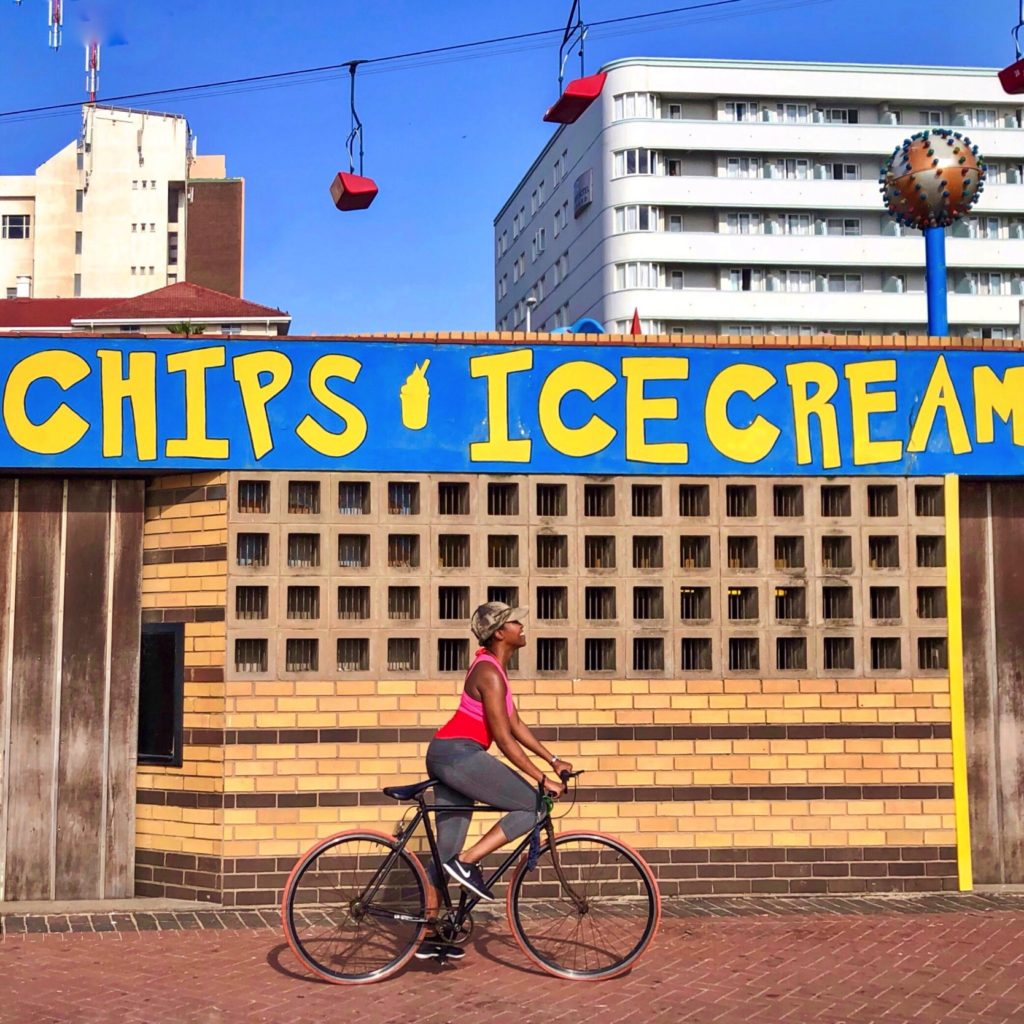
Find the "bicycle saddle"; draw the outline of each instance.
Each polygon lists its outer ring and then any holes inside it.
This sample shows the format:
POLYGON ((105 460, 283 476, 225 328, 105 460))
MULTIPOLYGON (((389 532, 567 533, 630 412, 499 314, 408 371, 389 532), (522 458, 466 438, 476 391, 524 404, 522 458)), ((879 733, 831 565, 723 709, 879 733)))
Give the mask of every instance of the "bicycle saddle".
POLYGON ((407 785, 386 787, 383 789, 383 793, 388 796, 399 801, 412 799, 436 784, 438 780, 434 779, 427 779, 427 780, 407 785))

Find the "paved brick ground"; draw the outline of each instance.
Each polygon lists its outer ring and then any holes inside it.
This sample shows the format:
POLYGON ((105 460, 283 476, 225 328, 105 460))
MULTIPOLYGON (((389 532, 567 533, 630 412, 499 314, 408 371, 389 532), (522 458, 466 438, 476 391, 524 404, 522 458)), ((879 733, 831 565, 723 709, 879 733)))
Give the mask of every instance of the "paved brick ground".
POLYGON ((741 1024, 780 1022, 836 1024, 1020 1024, 1024 1019, 1024 912, 1019 898, 952 898, 939 902, 934 897, 918 900, 697 901, 673 904, 652 950, 631 974, 610 982, 586 985, 559 981, 535 972, 521 955, 501 918, 481 923, 465 960, 444 967, 420 964, 379 985, 356 988, 331 987, 302 974, 278 931, 249 918, 249 928, 176 921, 172 915, 98 933, 55 929, 44 933, 35 918, 32 932, 9 927, 0 946, 0 1022, 81 1022, 223 1024, 227 1022, 323 1022, 461 1024, 556 1024, 594 1020, 630 1024, 655 1020, 741 1024))

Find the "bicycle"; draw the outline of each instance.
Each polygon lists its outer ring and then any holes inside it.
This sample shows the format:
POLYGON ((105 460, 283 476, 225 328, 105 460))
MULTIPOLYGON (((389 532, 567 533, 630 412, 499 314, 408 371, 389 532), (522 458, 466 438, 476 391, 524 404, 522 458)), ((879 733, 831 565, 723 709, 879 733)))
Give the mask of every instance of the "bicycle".
MULTIPOLYGON (((282 921, 288 942, 299 961, 317 977, 337 984, 362 984, 384 980, 405 967, 431 926, 442 943, 466 944, 473 930, 472 911, 480 899, 461 888, 457 906, 452 902, 430 819, 439 810, 424 797, 437 780, 430 779, 413 784, 384 788, 383 793, 400 802, 413 801, 417 807, 411 821, 401 820, 391 835, 368 829, 345 831, 318 842, 297 861, 288 878, 282 899, 282 921), (426 874, 418 856, 407 844, 422 821, 432 862, 441 885, 442 906, 428 907, 426 874)), ((554 832, 550 810, 532 833, 528 833, 485 881, 490 889, 515 865, 504 902, 512 933, 523 952, 536 966, 559 978, 590 981, 615 977, 632 967, 654 938, 660 920, 661 902, 657 883, 648 865, 636 851, 613 837, 592 831, 554 832), (523 855, 541 828, 547 834, 536 853, 536 871, 529 868, 530 857, 523 855)), ((491 805, 472 804, 441 807, 441 811, 504 811, 491 805)), ((566 784, 582 773, 565 773, 566 784)))

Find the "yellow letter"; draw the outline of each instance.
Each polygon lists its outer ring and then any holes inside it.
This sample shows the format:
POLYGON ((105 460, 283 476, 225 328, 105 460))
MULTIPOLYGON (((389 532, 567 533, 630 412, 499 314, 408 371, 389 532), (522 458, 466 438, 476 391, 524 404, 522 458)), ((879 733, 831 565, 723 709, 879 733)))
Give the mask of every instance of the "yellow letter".
POLYGON ((260 459, 273 448, 273 441, 266 409, 269 401, 283 390, 291 378, 292 368, 290 360, 284 353, 269 350, 237 356, 233 359, 233 373, 240 390, 255 459, 260 459), (262 372, 270 373, 270 379, 264 384, 259 381, 262 372))
POLYGON ((870 438, 870 415, 874 413, 895 412, 897 407, 895 390, 867 391, 867 384, 883 382, 895 382, 897 375, 896 361, 892 359, 848 363, 845 367, 845 375, 849 381, 853 440, 853 461, 855 465, 863 465, 898 461, 902 455, 902 440, 875 441, 870 438))
POLYGON ((735 461, 746 463, 756 463, 766 457, 774 446, 781 431, 760 414, 746 427, 736 427, 728 418, 728 404, 731 397, 741 391, 753 399, 759 398, 777 382, 775 377, 765 368, 749 364, 736 364, 726 368, 716 376, 708 391, 705 410, 705 422, 709 440, 718 451, 735 461))
POLYGON ((606 448, 616 436, 616 430, 595 414, 582 426, 575 428, 567 427, 561 417, 560 407, 563 399, 569 391, 580 391, 593 401, 614 387, 616 377, 604 367, 587 361, 572 361, 556 367, 547 377, 542 387, 539 399, 539 422, 546 441, 561 454, 577 457, 592 455, 606 448))
POLYGON ((470 460, 474 462, 490 461, 501 462, 529 462, 531 453, 531 442, 528 438, 509 440, 508 407, 508 376, 512 373, 531 369, 533 365, 533 353, 531 349, 518 349, 470 359, 471 377, 487 377, 487 416, 488 436, 487 441, 470 443, 470 460))
POLYGON ((224 366, 226 361, 226 349, 221 347, 193 349, 170 353, 167 357, 167 372, 185 372, 185 437, 168 439, 165 446, 165 455, 170 458, 227 459, 229 452, 229 443, 227 439, 206 437, 206 373, 208 369, 224 366))
POLYGON ((312 449, 327 456, 341 458, 356 450, 363 442, 367 433, 367 424, 364 414, 354 405, 334 392, 327 386, 327 382, 335 376, 353 383, 357 379, 362 364, 352 357, 340 354, 320 356, 311 369, 309 383, 311 394, 326 408, 344 420, 345 428, 339 433, 329 431, 307 414, 296 428, 296 434, 312 449))
POLYGON ((907 450, 911 452, 926 451, 937 413, 940 408, 944 411, 953 454, 963 454, 972 450, 963 413, 944 356, 940 355, 937 360, 912 428, 907 450))
POLYGON ((976 366, 973 372, 973 383, 975 403, 976 438, 978 443, 991 443, 994 439, 994 417, 998 415, 1001 420, 1011 423, 1013 445, 1024 445, 1024 367, 1012 367, 1007 369, 1002 381, 989 366, 976 366))
POLYGON ((621 370, 626 382, 626 460, 653 463, 685 463, 689 460, 687 443, 647 443, 645 429, 648 419, 678 419, 678 403, 676 397, 646 398, 643 385, 649 380, 685 380, 688 376, 688 357, 624 357, 621 362, 621 370))
POLYGON ((63 392, 87 377, 91 371, 87 362, 77 354, 63 350, 52 350, 33 353, 20 361, 13 367, 8 377, 3 398, 3 412, 6 428, 12 440, 26 450, 45 455, 60 454, 78 444, 90 425, 64 402, 46 419, 39 425, 28 418, 25 407, 28 389, 36 381, 43 378, 52 379, 63 392))
POLYGON ((104 457, 121 457, 123 453, 123 400, 127 397, 131 406, 137 456, 140 461, 156 460, 156 354, 152 352, 129 352, 127 377, 124 376, 122 354, 121 350, 98 350, 97 355, 101 365, 102 435, 102 452, 104 457))
POLYGON ((786 369, 786 375, 792 394, 797 463, 801 465, 811 464, 812 460, 809 420, 812 415, 817 417, 820 431, 823 469, 836 468, 841 465, 840 447, 836 411, 830 403, 838 388, 838 376, 833 368, 823 362, 811 361, 789 364, 786 369), (813 395, 808 394, 808 387, 811 383, 817 386, 813 395))

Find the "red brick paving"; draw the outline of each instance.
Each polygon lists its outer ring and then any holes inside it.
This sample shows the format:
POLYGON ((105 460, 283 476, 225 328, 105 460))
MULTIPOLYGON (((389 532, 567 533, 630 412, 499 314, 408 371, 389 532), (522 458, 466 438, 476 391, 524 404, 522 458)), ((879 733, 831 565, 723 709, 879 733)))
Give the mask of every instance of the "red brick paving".
POLYGON ((0 944, 0 1023, 177 1022, 192 1024, 334 1022, 423 1024, 565 1024, 596 1020, 627 1024, 659 1020, 724 1024, 773 1024, 777 1022, 837 1024, 1022 1024, 1024 1020, 1024 913, 1014 910, 979 913, 879 914, 864 916, 811 914, 783 917, 665 918, 654 946, 632 973, 609 982, 585 984, 562 981, 535 972, 515 945, 503 920, 481 923, 464 961, 444 966, 416 963, 393 979, 371 986, 337 988, 304 975, 279 933, 270 929, 206 930, 8 935, 0 944))

